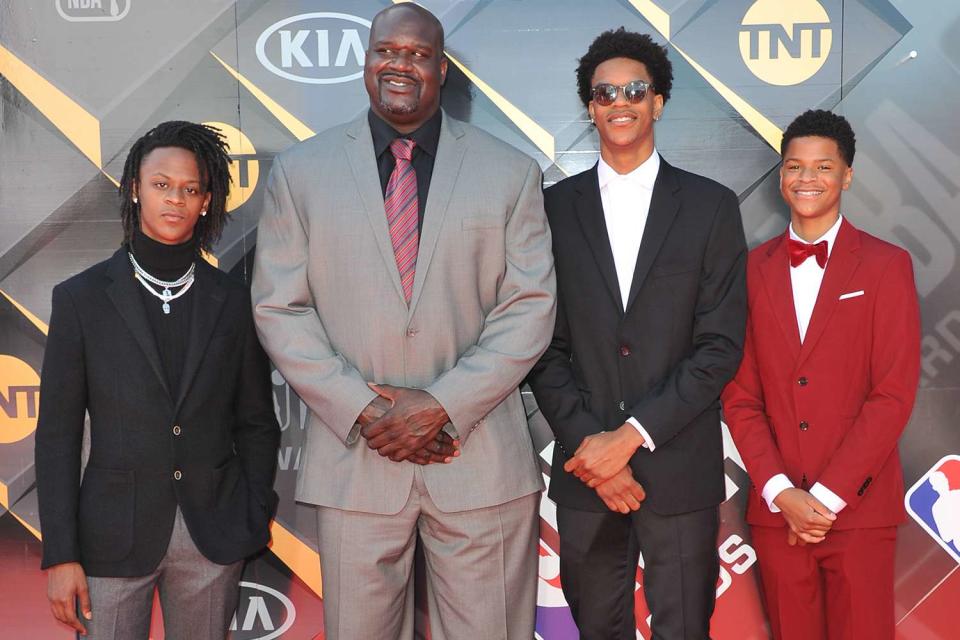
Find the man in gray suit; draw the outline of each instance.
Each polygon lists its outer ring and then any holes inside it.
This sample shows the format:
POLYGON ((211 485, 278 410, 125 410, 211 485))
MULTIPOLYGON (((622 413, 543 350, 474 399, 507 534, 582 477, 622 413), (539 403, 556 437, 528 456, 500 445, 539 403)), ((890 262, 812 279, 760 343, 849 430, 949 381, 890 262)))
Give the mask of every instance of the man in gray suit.
POLYGON ((438 106, 446 69, 442 26, 432 14, 411 3, 385 8, 373 21, 363 78, 371 100, 369 113, 295 146, 275 158, 259 228, 253 288, 254 313, 262 342, 277 367, 311 409, 305 456, 298 480, 297 500, 317 506, 327 639, 411 638, 413 634, 412 565, 418 536, 426 557, 428 601, 433 639, 529 639, 533 636, 537 579, 538 504, 542 482, 517 385, 549 344, 555 315, 555 287, 549 232, 542 204, 540 168, 533 160, 482 131, 446 116, 438 106))

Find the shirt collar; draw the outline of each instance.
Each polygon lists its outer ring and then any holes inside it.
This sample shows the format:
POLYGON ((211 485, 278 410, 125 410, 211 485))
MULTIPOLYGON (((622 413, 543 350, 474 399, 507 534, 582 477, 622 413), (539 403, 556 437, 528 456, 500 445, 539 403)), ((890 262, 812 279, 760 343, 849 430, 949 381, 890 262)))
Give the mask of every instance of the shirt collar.
POLYGON ((413 140, 420 149, 435 157, 438 148, 442 117, 440 109, 415 131, 404 136, 398 132, 388 123, 370 109, 368 113, 368 120, 373 140, 375 154, 378 158, 387 151, 393 140, 403 137, 413 140))
POLYGON ((615 180, 624 181, 636 186, 652 191, 657 177, 660 165, 660 158, 658 152, 655 147, 649 158, 642 163, 638 167, 626 174, 619 174, 600 157, 598 164, 598 177, 600 190, 615 180))
POLYGON ((819 238, 812 242, 808 242, 795 233, 792 224, 788 225, 789 229, 789 238, 807 244, 815 244, 822 241, 827 241, 828 258, 832 251, 838 232, 843 221, 842 215, 838 215, 838 218, 834 225, 819 238))

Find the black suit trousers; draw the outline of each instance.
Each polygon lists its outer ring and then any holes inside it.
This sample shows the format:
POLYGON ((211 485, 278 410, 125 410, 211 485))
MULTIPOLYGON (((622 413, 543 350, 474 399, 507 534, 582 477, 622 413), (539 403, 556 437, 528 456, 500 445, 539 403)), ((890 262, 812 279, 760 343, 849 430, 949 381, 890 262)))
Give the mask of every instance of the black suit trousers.
POLYGON ((560 572, 563 591, 579 629, 581 640, 636 640, 635 606, 635 583, 639 554, 644 555, 643 590, 651 616, 652 640, 709 640, 709 626, 715 603, 715 591, 719 573, 719 561, 716 543, 719 524, 718 506, 676 515, 660 515, 645 507, 628 515, 612 512, 585 511, 557 505, 557 517, 560 540, 560 572))

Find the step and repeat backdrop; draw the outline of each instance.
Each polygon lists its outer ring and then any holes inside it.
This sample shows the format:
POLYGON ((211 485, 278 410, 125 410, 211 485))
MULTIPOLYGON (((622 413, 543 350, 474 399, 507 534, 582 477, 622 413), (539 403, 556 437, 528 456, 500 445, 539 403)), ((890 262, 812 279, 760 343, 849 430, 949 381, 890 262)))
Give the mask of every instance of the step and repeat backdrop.
MULTIPOLYGON (((849 117, 859 138, 853 189, 844 198, 844 214, 863 229, 907 248, 913 256, 923 313, 923 377, 914 415, 901 441, 910 518, 900 529, 896 575, 897 637, 916 640, 955 638, 956 603, 960 600, 960 280, 957 261, 960 238, 960 4, 947 0, 423 0, 445 25, 450 69, 442 100, 449 113, 489 131, 539 160, 548 184, 588 168, 597 160, 598 142, 574 90, 576 59, 599 32, 620 26, 648 33, 668 47, 676 75, 674 92, 656 132, 658 149, 671 163, 718 180, 738 192, 751 246, 782 232, 789 218, 778 193, 779 141, 783 127, 797 114, 812 107, 835 109, 849 117)), ((33 458, 40 371, 54 284, 110 256, 121 240, 116 182, 131 142, 159 121, 184 119, 215 124, 228 135, 234 164, 230 224, 210 260, 248 282, 266 176, 276 152, 363 111, 368 101, 360 78, 371 18, 390 1, 194 0, 0 0, 0 637, 44 640, 72 637, 49 616, 44 575, 39 571, 40 539, 33 458)), ((272 381, 283 436, 276 487, 282 498, 270 549, 247 565, 233 635, 234 639, 322 639, 323 601, 314 516, 292 498, 308 413, 304 405, 275 371, 272 381)), ((712 636, 719 640, 769 638, 756 583, 756 556, 742 518, 749 481, 740 458, 727 437, 725 501, 718 547, 722 564, 712 636)), ((537 638, 569 640, 578 637, 559 585, 555 508, 542 498, 537 638)), ((549 483, 550 430, 525 393, 532 435, 549 483)), ((637 638, 650 638, 641 571, 636 581, 637 638)), ((421 613, 417 634, 429 638, 429 621, 421 613)), ((155 619, 153 638, 163 638, 162 623, 155 619)))

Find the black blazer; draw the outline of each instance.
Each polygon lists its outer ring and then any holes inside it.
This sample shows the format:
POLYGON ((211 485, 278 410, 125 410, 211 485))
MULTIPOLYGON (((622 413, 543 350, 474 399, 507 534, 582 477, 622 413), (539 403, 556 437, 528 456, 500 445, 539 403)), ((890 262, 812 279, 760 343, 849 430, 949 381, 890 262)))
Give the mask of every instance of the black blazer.
POLYGON ((255 335, 249 295, 244 285, 202 261, 197 263, 191 324, 180 389, 168 389, 157 347, 124 247, 108 259, 56 286, 41 379, 41 397, 36 440, 36 469, 43 548, 42 567, 78 560, 90 576, 140 576, 152 572, 165 554, 178 504, 197 548, 210 560, 224 565, 242 559, 263 547, 269 539, 269 522, 278 500, 272 489, 280 434, 274 411, 268 361, 255 335), (80 481, 81 445, 85 411, 89 413, 91 438, 89 462, 80 481))
POLYGON ((737 198, 732 191, 711 180, 674 168, 661 158, 625 314, 603 213, 596 167, 562 181, 545 190, 545 206, 551 228, 558 286, 558 310, 553 341, 528 378, 539 406, 556 436, 549 496, 561 505, 592 511, 607 510, 595 492, 562 468, 585 436, 620 426, 633 415, 654 439, 655 451, 640 448, 630 461, 634 475, 648 493, 644 506, 662 514, 676 514, 718 505, 724 498, 723 461, 719 403, 720 392, 736 371, 742 355, 746 315, 745 265, 747 253, 737 198))

